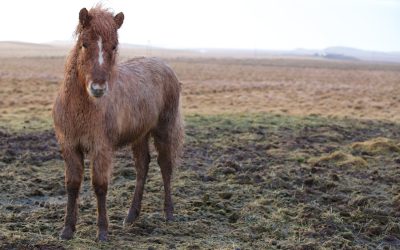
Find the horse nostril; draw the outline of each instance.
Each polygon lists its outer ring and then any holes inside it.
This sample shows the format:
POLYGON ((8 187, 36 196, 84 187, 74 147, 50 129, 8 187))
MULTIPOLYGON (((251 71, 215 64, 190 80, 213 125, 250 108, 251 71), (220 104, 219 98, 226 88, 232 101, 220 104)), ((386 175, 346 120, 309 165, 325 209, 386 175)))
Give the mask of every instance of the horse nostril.
POLYGON ((96 83, 92 83, 91 85, 91 89, 96 90, 105 90, 106 87, 105 84, 101 85, 96 83))
POLYGON ((107 88, 107 85, 106 84, 102 84, 102 85, 96 83, 92 83, 91 85, 90 83, 90 90, 91 94, 95 97, 101 97, 105 92, 107 88))

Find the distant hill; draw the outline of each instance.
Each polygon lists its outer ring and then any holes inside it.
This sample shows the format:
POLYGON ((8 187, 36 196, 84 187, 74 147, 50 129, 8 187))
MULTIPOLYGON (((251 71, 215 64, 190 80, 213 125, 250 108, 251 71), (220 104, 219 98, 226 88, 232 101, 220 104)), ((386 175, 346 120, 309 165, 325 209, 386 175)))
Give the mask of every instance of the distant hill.
POLYGON ((347 47, 329 47, 323 50, 303 49, 302 48, 298 49, 285 51, 279 51, 280 54, 285 55, 313 57, 328 59, 341 60, 351 60, 372 61, 383 62, 400 63, 400 52, 386 52, 370 51, 358 49, 347 47))
POLYGON ((0 41, 0 48, 34 48, 32 47, 41 48, 48 48, 52 46, 48 44, 31 43, 14 41, 13 41, 0 41))
MULTIPOLYGON (((331 47, 321 50, 300 48, 292 50, 280 50, 238 49, 209 49, 205 48, 191 49, 168 49, 154 46, 130 44, 126 43, 120 43, 120 55, 124 58, 139 56, 184 57, 224 57, 247 58, 289 57, 301 57, 318 58, 330 60, 363 61, 370 61, 396 63, 400 63, 400 52, 386 52, 370 51, 346 47, 331 47)), ((65 56, 73 45, 74 41, 56 41, 49 43, 43 44, 9 41, 0 41, 0 57, 26 57, 65 56)))
POLYGON ((385 52, 370 51, 352 48, 344 47, 329 47, 324 50, 324 51, 327 55, 332 54, 341 55, 361 60, 372 61, 396 62, 400 63, 400 53, 398 52, 393 52, 389 53, 385 52))
POLYGON ((4 58, 9 57, 40 57, 59 56, 65 56, 67 52, 69 47, 50 44, 45 44, 31 43, 11 41, 0 41, 0 57, 4 58))

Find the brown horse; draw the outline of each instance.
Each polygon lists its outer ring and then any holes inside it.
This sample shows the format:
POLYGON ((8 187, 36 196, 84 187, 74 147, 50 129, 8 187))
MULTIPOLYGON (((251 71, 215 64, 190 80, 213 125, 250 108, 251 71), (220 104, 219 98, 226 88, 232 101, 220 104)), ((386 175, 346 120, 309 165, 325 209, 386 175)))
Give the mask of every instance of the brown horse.
POLYGON ((65 69, 65 78, 61 86, 53 108, 53 115, 56 135, 60 145, 65 163, 65 181, 68 198, 66 208, 65 223, 60 238, 65 239, 72 239, 75 230, 78 210, 77 200, 83 176, 84 154, 91 160, 91 175, 92 183, 97 200, 97 220, 98 228, 97 239, 103 241, 108 239, 108 218, 106 210, 106 195, 112 169, 112 152, 123 145, 131 145, 135 161, 136 175, 136 186, 131 205, 123 224, 132 224, 140 214, 142 197, 150 160, 149 149, 149 136, 153 137, 164 184, 165 198, 164 209, 167 220, 173 220, 173 204, 171 196, 171 175, 181 152, 184 134, 179 102, 181 84, 172 70, 157 58, 138 58, 116 65, 118 42, 117 30, 121 27, 124 17, 123 12, 116 15, 98 5, 89 11, 82 9, 79 14, 79 23, 76 31, 77 41, 68 58, 65 69))

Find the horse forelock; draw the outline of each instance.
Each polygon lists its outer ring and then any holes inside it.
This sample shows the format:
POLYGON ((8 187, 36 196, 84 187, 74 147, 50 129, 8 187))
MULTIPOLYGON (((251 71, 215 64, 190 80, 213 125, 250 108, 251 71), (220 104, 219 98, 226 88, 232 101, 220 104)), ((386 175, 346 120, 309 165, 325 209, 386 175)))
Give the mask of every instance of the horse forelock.
MULTIPOLYGON (((112 36, 117 36, 117 26, 114 19, 114 13, 109 9, 105 8, 100 4, 99 4, 89 10, 89 14, 91 18, 89 26, 90 29, 97 34, 104 40, 109 40, 107 39, 114 37, 112 36)), ((75 36, 79 36, 82 32, 84 30, 83 25, 79 23, 75 31, 75 36)))

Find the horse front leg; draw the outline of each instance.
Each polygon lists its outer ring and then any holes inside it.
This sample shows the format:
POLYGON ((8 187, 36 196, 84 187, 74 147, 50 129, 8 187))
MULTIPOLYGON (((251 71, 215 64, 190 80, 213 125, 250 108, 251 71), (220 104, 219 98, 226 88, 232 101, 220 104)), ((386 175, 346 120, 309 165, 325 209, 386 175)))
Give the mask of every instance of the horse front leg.
POLYGON ((111 150, 99 150, 98 153, 93 156, 91 170, 92 180, 92 184, 97 200, 97 226, 98 224, 97 239, 99 241, 108 241, 108 222, 106 202, 106 197, 111 174, 112 167, 111 164, 112 154, 111 150))
POLYGON ((65 161, 65 183, 67 195, 67 199, 66 212, 64 222, 64 227, 60 235, 60 239, 68 240, 72 238, 74 233, 76 229, 76 225, 78 210, 78 201, 77 203, 80 188, 83 177, 83 170, 84 166, 83 161, 83 153, 79 150, 75 148, 62 148, 62 154, 65 161))

